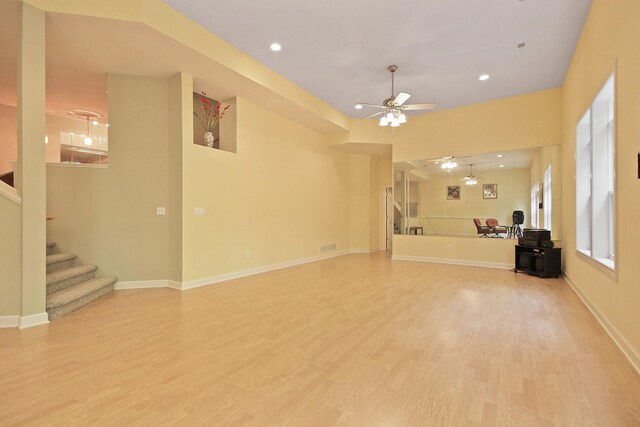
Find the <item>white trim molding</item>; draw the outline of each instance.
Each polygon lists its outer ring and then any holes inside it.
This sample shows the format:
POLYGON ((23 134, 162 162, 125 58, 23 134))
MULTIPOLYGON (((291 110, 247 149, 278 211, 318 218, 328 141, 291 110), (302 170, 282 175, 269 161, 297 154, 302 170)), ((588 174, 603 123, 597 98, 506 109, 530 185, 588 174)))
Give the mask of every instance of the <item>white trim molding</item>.
POLYGON ((175 285, 181 285, 175 289, 185 290, 213 284, 235 279, 258 274, 299 265, 349 254, 349 251, 339 251, 328 254, 318 255, 306 258, 278 263, 255 268, 199 279, 180 283, 178 282, 174 282, 175 285))
POLYGON ((422 262, 443 264, 458 265, 480 267, 486 268, 505 269, 509 270, 513 269, 513 264, 509 263, 501 263, 470 260, 425 257, 398 255, 392 255, 392 260, 422 262))
POLYGON ((114 288, 118 290, 161 288, 169 288, 179 290, 185 290, 213 284, 235 279, 280 269, 345 255, 350 253, 350 251, 343 251, 333 252, 330 254, 324 254, 301 259, 284 262, 240 271, 183 282, 163 279, 159 280, 131 281, 117 282, 114 288))
POLYGON ((145 280, 143 281, 135 281, 117 282, 114 287, 115 290, 145 289, 152 288, 163 288, 170 287, 168 281, 169 280, 145 280))
POLYGON ((18 326, 20 322, 20 316, 18 315, 3 315, 5 316, 0 316, 0 329, 3 328, 13 328, 18 327, 18 326))
POLYGON ((369 254, 374 253, 385 249, 376 248, 372 248, 374 249, 353 249, 348 252, 348 253, 353 254, 369 254))
POLYGON ((608 319, 605 315, 601 313, 598 309, 577 286, 570 277, 563 272, 563 276, 569 284, 572 289, 595 318, 629 361, 639 375, 640 373, 640 355, 629 343, 624 337, 608 319))
POLYGON ((1 181, 0 182, 0 194, 17 205, 21 205, 21 198, 17 190, 14 188, 1 181))
POLYGON ((20 329, 24 329, 49 323, 48 313, 44 312, 43 313, 39 313, 31 315, 25 316, 21 316, 18 323, 17 327, 20 329))
POLYGON ((172 280, 168 280, 167 283, 167 287, 173 289, 177 290, 181 290, 182 284, 182 282, 172 280))

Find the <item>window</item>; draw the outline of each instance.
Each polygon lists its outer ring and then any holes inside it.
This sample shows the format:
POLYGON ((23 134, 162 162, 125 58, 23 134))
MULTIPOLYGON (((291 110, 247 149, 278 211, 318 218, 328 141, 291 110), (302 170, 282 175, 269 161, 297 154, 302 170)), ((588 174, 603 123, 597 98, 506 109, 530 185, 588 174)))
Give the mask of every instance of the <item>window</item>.
POLYGON ((531 228, 538 228, 539 223, 538 216, 538 209, 539 203, 538 199, 539 195, 539 183, 537 182, 531 187, 531 198, 530 202, 531 206, 531 228))
POLYGON ((546 169, 544 173, 543 184, 543 214, 544 228, 548 230, 552 230, 552 165, 549 165, 546 169))
MULTIPOLYGON (((578 251, 611 269, 615 268, 615 149, 614 82, 614 76, 611 76, 577 126, 576 134, 576 246, 578 251)), ((545 203, 546 201, 546 180, 545 182, 545 203)))

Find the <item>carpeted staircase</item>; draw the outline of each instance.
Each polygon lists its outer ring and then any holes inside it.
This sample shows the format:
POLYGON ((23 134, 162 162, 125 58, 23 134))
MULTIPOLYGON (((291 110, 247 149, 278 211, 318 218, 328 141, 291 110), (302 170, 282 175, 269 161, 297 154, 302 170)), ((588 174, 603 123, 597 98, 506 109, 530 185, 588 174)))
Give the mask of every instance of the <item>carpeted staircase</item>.
POLYGON ((98 265, 86 265, 74 266, 77 255, 60 253, 54 254, 55 242, 47 242, 47 275, 46 279, 47 289, 47 295, 46 310, 51 320, 61 317, 112 291, 118 279, 113 277, 94 278, 98 265))

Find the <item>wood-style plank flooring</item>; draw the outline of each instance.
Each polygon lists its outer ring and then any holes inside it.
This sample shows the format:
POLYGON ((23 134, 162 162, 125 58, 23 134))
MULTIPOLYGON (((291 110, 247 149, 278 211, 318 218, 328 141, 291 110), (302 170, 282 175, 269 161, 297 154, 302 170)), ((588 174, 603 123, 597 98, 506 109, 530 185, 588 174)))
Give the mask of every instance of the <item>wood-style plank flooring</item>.
POLYGON ((504 270, 393 261, 383 252, 370 255, 349 255, 182 292, 166 289, 118 291, 46 326, 24 330, 0 329, 0 425, 105 425, 408 426, 640 426, 640 377, 563 279, 541 279, 504 270))

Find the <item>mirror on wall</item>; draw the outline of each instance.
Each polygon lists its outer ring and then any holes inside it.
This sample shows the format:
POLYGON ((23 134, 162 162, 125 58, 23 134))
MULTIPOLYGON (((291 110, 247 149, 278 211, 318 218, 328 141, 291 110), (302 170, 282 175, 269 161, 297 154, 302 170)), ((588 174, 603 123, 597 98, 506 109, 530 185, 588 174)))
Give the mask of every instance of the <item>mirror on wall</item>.
POLYGON ((420 159, 394 163, 394 234, 461 236, 459 237, 515 238, 517 229, 514 225, 513 211, 521 211, 525 214, 520 228, 546 228, 551 230, 553 239, 559 239, 561 216, 561 146, 546 146, 536 148, 430 159, 420 159), (506 227, 487 229, 487 219, 496 219, 498 224, 506 227))

